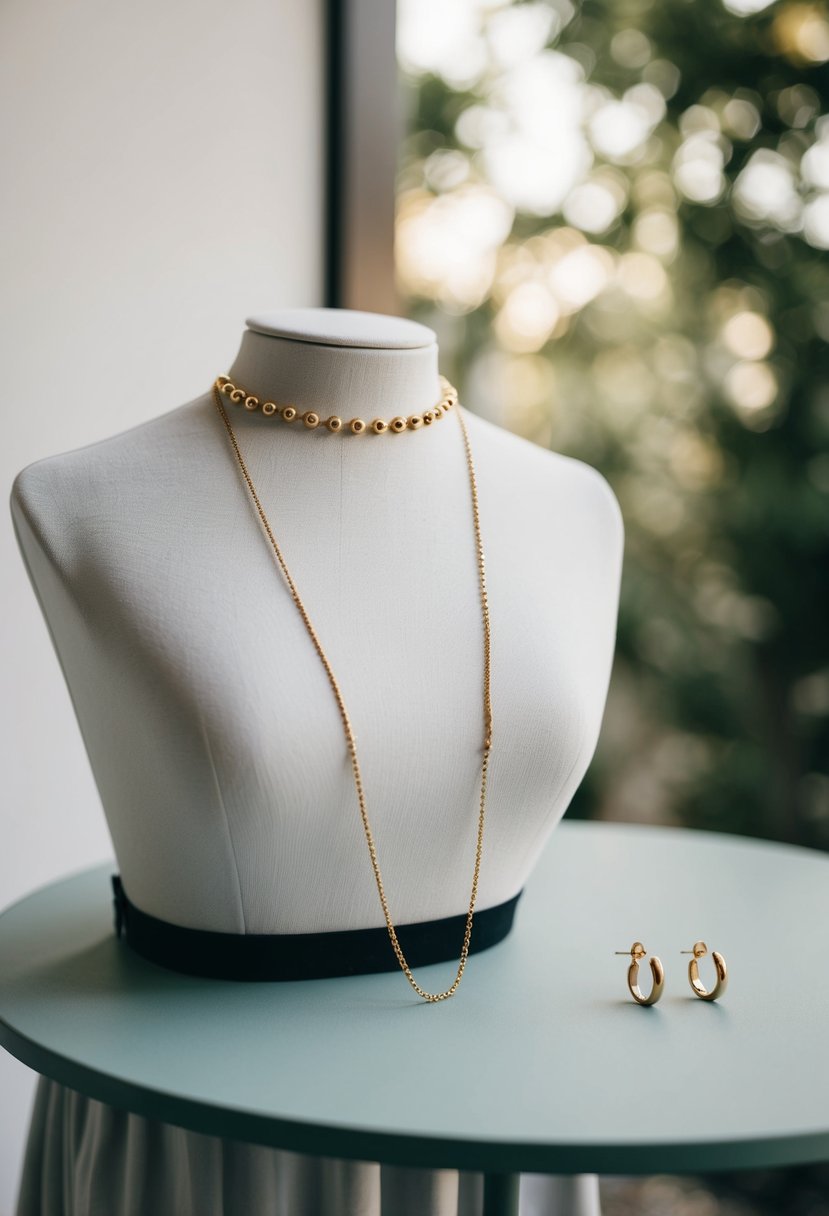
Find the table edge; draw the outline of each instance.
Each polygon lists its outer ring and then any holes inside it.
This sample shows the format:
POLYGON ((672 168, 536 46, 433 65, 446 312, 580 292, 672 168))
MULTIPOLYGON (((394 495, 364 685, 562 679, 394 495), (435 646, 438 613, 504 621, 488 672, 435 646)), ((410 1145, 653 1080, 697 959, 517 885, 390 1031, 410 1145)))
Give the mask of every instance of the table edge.
POLYGON ((700 1172, 699 1154, 705 1154, 704 1173, 820 1162, 829 1160, 829 1131, 722 1141, 692 1141, 636 1143, 616 1142, 538 1144, 533 1142, 431 1137, 416 1133, 387 1133, 374 1129, 290 1120, 187 1098, 103 1073, 42 1047, 0 1018, 0 1044, 25 1066, 85 1096, 127 1112, 199 1133, 304 1154, 429 1169, 452 1169, 491 1173, 510 1172, 553 1174, 588 1173, 630 1175, 700 1172))

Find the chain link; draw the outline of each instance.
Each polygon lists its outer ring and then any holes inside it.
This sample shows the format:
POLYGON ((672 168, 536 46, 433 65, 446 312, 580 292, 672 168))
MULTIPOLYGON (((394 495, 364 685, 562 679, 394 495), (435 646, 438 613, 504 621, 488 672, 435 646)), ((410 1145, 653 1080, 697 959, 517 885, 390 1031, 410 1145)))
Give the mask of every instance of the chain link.
POLYGON ((487 773, 492 740, 491 673, 491 631, 485 573, 485 561, 481 535, 476 476, 466 424, 460 406, 456 410, 463 436, 470 482, 483 624, 484 658, 484 686, 483 703, 484 731, 479 810, 473 878, 460 959, 454 981, 446 990, 435 993, 426 992, 416 981, 400 945, 390 913, 377 855, 375 842, 368 815, 353 730, 339 685, 284 559, 256 490, 222 400, 222 383, 228 379, 220 376, 213 384, 215 402, 255 508, 293 598, 329 679, 340 713, 351 763, 363 826, 375 880, 391 944, 398 962, 410 985, 423 1000, 432 1003, 441 1002, 453 996, 459 987, 468 959, 478 889, 484 834, 487 773))

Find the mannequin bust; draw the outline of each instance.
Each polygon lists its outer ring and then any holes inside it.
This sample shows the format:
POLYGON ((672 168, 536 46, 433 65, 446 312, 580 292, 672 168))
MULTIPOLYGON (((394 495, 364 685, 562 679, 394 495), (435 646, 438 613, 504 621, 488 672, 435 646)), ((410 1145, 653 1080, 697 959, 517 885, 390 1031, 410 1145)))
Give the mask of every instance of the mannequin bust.
MULTIPOLYGON (((338 310, 300 309, 252 316, 232 366, 207 369, 207 389, 200 397, 106 441, 31 464, 14 481, 12 512, 21 550, 67 680, 129 898, 145 912, 182 926, 232 933, 304 933, 383 926, 339 712, 329 682, 252 507, 208 384, 220 372, 263 400, 369 421, 424 411, 440 399, 437 343, 431 330, 406 320, 338 310)), ((353 725, 369 816, 394 924, 458 915, 467 910, 475 850, 483 730, 483 642, 471 495, 458 410, 463 408, 476 470, 491 622, 493 732, 478 910, 500 904, 519 892, 586 772, 598 739, 613 656, 623 542, 621 511, 605 479, 591 467, 515 436, 458 405, 434 425, 396 435, 329 433, 225 406, 278 543, 338 680, 353 725)))

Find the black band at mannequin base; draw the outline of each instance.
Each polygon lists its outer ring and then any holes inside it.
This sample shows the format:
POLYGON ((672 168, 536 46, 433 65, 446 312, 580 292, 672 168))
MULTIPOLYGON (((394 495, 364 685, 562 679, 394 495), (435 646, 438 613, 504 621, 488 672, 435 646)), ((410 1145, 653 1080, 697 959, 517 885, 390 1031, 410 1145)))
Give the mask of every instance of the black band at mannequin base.
MULTIPOLYGON (((112 875, 116 934, 145 959, 172 970, 210 978, 237 980, 298 980, 395 971, 399 966, 385 927, 304 934, 238 934, 181 927, 141 911, 128 899, 119 875, 112 875)), ((466 924, 466 913, 454 916, 396 927, 397 938, 411 966, 423 966, 457 959, 466 924)), ((504 940, 511 928, 520 892, 507 902, 475 913, 469 954, 478 953, 504 940)))

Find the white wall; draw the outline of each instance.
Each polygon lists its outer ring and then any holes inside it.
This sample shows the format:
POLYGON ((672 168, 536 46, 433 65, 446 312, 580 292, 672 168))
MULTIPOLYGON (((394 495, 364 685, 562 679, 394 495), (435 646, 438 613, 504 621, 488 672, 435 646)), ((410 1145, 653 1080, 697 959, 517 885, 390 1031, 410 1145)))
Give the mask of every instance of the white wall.
MULTIPOLYGON (((320 304, 322 287, 323 50, 321 0, 144 0, 139 6, 122 0, 6 0, 0 8, 0 149, 4 186, 0 200, 0 349, 0 486, 6 499, 15 472, 35 459, 78 447, 131 426, 202 393, 232 359, 249 312, 272 306, 320 304)), ((56 660, 15 546, 6 506, 0 514, 0 573, 4 625, 0 631, 0 767, 5 779, 0 807, 0 908, 43 883, 112 855, 104 819, 56 660)), ((11 1216, 35 1075, 0 1050, 0 1216, 11 1216)))

